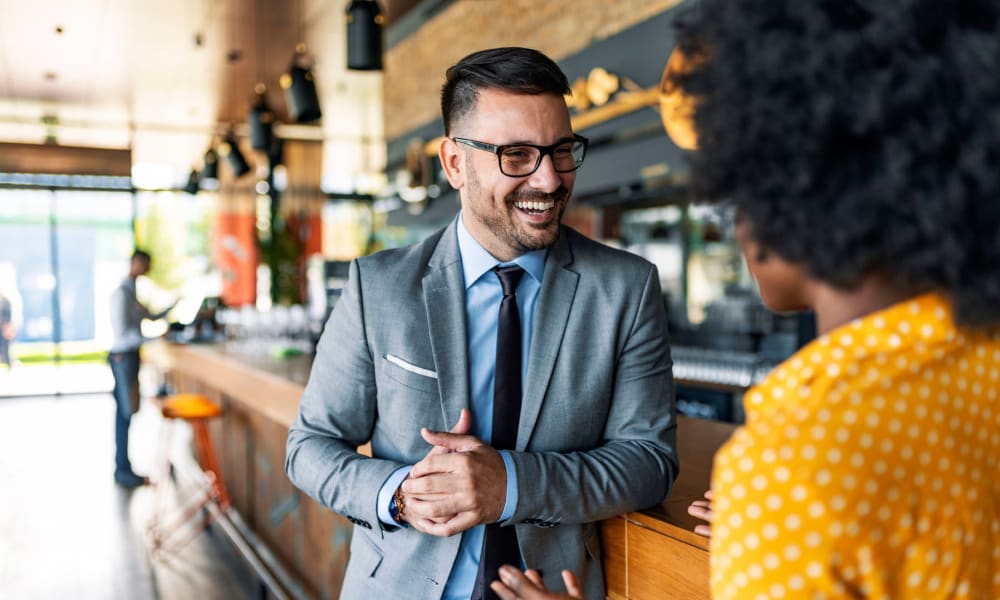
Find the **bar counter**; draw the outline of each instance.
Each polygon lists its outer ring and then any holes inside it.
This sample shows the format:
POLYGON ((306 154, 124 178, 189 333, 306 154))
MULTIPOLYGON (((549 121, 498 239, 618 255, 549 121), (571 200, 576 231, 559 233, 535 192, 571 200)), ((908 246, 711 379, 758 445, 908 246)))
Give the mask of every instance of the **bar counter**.
MULTIPOLYGON (((352 524, 296 490, 284 475, 285 441, 311 367, 312 357, 303 355, 277 358, 236 353, 226 344, 186 345, 159 342, 145 346, 143 359, 161 370, 178 392, 201 393, 223 406, 224 415, 210 426, 225 480, 235 508, 290 572, 299 578, 308 597, 337 598, 348 556, 352 524)), ((601 529, 609 599, 695 599, 708 598, 708 540, 692 532, 698 521, 687 515, 686 508, 708 488, 713 453, 730 435, 735 426, 717 422, 678 417, 678 453, 681 464, 680 474, 668 498, 658 506, 604 521, 601 529)))

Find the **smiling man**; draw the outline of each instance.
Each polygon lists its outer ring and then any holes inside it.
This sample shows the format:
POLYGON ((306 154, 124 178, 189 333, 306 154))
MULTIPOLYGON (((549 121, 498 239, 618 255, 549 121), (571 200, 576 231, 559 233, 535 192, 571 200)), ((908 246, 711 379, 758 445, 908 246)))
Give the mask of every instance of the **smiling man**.
POLYGON ((566 78, 555 63, 536 50, 500 47, 471 54, 449 69, 441 97, 445 134, 439 153, 446 176, 460 195, 462 211, 450 225, 419 244, 358 259, 352 263, 349 280, 326 327, 297 418, 289 434, 286 470, 295 485, 356 524, 341 598, 494 599, 490 585, 502 563, 541 570, 550 589, 561 589, 560 568, 574 569, 588 598, 605 596, 597 521, 654 504, 664 499, 677 472, 673 391, 665 317, 656 268, 641 258, 603 246, 560 224, 588 143, 573 132, 563 94, 570 92, 566 78), (371 441, 371 458, 355 452, 371 441))

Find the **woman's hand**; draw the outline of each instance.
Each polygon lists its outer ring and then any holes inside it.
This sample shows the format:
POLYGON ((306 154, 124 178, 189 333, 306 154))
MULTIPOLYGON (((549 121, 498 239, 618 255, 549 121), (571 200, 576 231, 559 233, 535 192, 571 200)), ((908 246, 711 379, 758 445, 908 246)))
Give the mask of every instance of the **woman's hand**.
POLYGON ((688 508, 689 515, 708 522, 708 525, 697 525, 693 532, 710 538, 711 530, 711 524, 713 520, 712 499, 713 495, 711 490, 707 490, 704 495, 705 500, 695 500, 688 508))
POLYGON ((503 600, 584 600, 583 592, 574 574, 568 570, 562 570, 562 577, 568 592, 568 594, 549 592, 544 584, 541 576, 536 570, 530 569, 522 573, 519 569, 504 564, 499 570, 500 580, 492 583, 491 588, 503 600))

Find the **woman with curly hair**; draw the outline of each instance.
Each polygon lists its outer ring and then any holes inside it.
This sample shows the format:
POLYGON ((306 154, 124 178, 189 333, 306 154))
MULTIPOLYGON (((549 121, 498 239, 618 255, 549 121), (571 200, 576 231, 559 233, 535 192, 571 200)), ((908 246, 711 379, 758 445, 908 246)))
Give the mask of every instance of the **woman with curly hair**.
MULTIPOLYGON (((713 472, 711 584, 713 598, 1000 598, 1000 281, 1000 4, 986 0, 701 0, 683 20, 681 48, 700 66, 676 83, 699 100, 694 119, 700 147, 693 157, 693 183, 699 196, 733 202, 740 213, 737 235, 766 304, 776 311, 815 310, 819 335, 745 395, 746 423, 717 454, 713 472)), ((546 597, 518 572, 504 570, 504 597, 546 597)))
POLYGON ((692 173, 699 195, 732 201, 741 216, 736 233, 766 303, 776 311, 814 309, 820 335, 745 396, 747 422, 717 454, 713 471, 714 515, 711 545, 711 585, 714 598, 1000 598, 1000 400, 1000 67, 1000 5, 992 1, 877 0, 705 2, 682 25, 684 51, 705 60, 680 86, 700 100, 694 122, 700 138, 692 173))

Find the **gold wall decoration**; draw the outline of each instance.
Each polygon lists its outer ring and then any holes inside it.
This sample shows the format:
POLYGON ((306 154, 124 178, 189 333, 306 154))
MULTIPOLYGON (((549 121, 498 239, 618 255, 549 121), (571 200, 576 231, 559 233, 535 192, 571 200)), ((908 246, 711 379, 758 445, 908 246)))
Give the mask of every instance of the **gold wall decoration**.
POLYGON ((634 90, 639 88, 631 80, 621 78, 601 67, 594 67, 587 76, 578 78, 572 83, 570 94, 566 96, 567 105, 576 111, 581 112, 593 107, 602 106, 608 103, 616 93, 625 88, 634 90))
POLYGON ((672 52, 664 69, 659 88, 660 95, 659 100, 663 125, 668 135, 677 146, 686 150, 696 150, 698 143, 693 121, 696 99, 688 95, 674 82, 674 78, 694 71, 703 61, 703 57, 693 57, 683 53, 678 46, 672 52))

